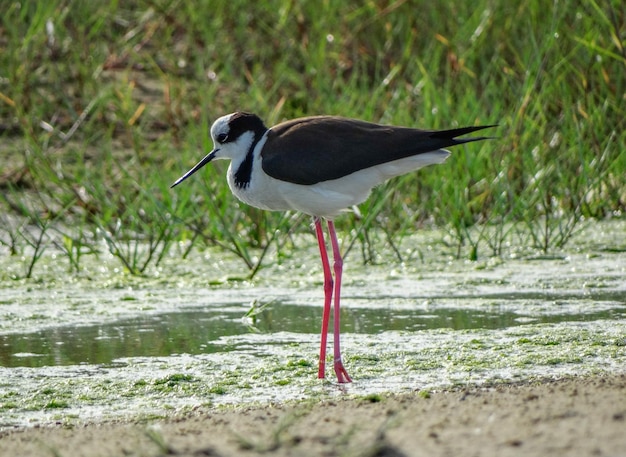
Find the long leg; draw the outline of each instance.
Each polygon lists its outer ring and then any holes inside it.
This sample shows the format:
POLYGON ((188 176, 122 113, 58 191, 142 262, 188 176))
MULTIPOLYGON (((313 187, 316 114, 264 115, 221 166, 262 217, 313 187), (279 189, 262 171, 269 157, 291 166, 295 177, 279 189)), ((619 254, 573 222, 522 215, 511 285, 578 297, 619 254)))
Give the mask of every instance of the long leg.
POLYGON ((343 266, 343 260, 340 251, 335 229, 333 222, 329 220, 328 225, 329 235, 331 242, 333 254, 335 279, 334 288, 334 315, 333 319, 334 327, 334 369, 339 383, 346 383, 352 381, 342 363, 340 345, 340 300, 341 282, 343 266))
POLYGON ((318 378, 322 380, 325 376, 325 365, 328 329, 333 288, 333 279, 331 273, 327 250, 320 218, 316 217, 314 220, 316 233, 321 256, 324 278, 324 304, 322 320, 321 336, 318 378))

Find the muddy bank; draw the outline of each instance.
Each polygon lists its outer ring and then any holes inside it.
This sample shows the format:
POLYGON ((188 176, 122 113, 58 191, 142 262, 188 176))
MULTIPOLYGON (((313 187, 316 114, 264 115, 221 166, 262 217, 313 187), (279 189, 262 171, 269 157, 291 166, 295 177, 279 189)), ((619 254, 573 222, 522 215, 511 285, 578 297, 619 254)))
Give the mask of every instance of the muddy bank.
POLYGON ((626 449, 626 375, 621 374, 487 387, 476 387, 437 392, 422 392, 319 402, 308 402, 228 409, 198 409, 184 417, 138 423, 92 423, 71 428, 45 427, 7 432, 0 439, 0 455, 38 456, 82 456, 89 457, 119 455, 140 456, 178 455, 183 456, 288 455, 421 456, 459 455, 470 456, 548 455, 555 456, 625 456, 626 449))

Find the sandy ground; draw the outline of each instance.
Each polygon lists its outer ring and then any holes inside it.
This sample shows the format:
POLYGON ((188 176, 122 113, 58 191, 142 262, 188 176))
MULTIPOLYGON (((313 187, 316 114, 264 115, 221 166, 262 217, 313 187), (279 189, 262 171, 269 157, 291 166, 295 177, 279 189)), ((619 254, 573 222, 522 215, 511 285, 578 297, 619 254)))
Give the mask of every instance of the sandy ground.
POLYGON ((122 423, 90 424, 74 428, 48 427, 11 431, 0 437, 0 456, 163 456, 247 456, 266 455, 289 456, 467 456, 626 456, 626 375, 613 375, 514 385, 501 385, 431 393, 428 397, 420 393, 385 396, 379 399, 348 399, 319 403, 302 403, 227 410, 198 410, 186 417, 146 423, 122 423))

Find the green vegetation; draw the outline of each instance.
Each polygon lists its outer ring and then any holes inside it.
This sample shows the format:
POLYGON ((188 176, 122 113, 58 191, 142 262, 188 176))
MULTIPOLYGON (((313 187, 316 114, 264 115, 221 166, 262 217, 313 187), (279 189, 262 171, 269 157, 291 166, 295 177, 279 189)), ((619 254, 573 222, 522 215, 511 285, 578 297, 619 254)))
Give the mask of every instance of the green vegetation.
POLYGON ((448 227, 444 241, 457 256, 502 255, 508 245, 528 246, 545 252, 565 245, 583 217, 601 218, 620 215, 626 208, 626 117, 624 107, 626 100, 626 8, 620 0, 596 0, 548 3, 537 0, 510 2, 436 2, 245 2, 240 0, 95 2, 26 0, 6 3, 0 21, 0 242, 6 255, 23 255, 23 277, 31 277, 41 255, 50 247, 62 253, 71 272, 80 272, 82 256, 110 252, 132 274, 140 274, 169 254, 184 257, 192 250, 214 245, 238 254, 253 276, 274 249, 276 258, 290 254, 294 231, 309 232, 306 216, 264 212, 238 203, 227 189, 224 164, 216 164, 173 191, 168 186, 211 148, 208 126, 217 116, 237 110, 254 111, 270 125, 295 116, 328 113, 392 124, 438 128, 449 126, 498 123, 493 140, 456 149, 446 164, 408 175, 377 188, 361 209, 362 217, 348 216, 338 221, 346 250, 359 247, 364 261, 373 261, 382 245, 403 258, 395 243, 427 223, 448 227))

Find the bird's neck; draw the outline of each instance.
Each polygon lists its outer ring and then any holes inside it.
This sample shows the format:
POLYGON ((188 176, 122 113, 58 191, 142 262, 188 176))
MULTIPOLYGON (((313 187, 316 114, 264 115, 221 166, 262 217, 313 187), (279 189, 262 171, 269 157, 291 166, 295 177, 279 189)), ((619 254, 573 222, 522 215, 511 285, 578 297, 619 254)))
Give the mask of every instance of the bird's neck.
POLYGON ((255 134, 253 139, 243 160, 238 164, 233 163, 232 165, 234 186, 239 189, 245 189, 249 187, 251 181, 253 168, 255 166, 259 166, 259 158, 260 152, 267 137, 267 131, 263 132, 258 131, 255 134))

